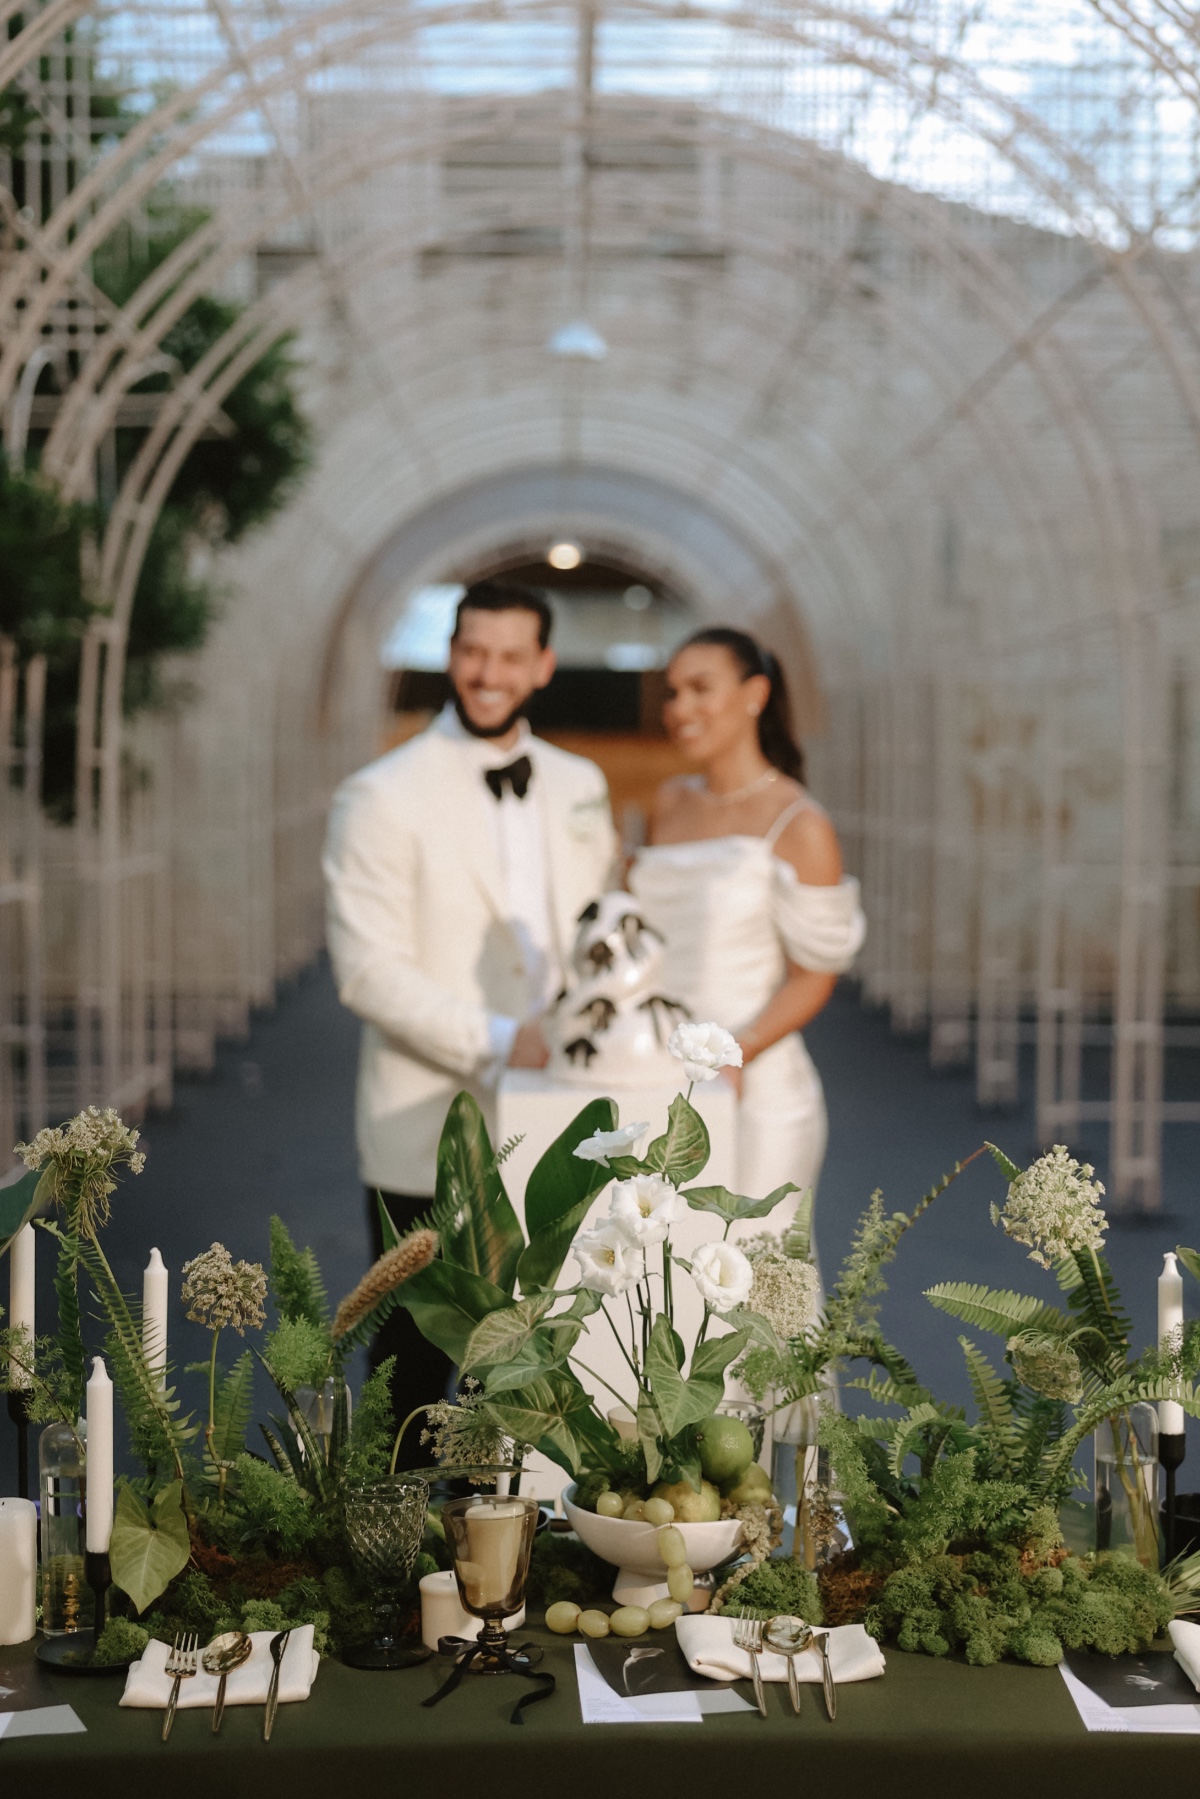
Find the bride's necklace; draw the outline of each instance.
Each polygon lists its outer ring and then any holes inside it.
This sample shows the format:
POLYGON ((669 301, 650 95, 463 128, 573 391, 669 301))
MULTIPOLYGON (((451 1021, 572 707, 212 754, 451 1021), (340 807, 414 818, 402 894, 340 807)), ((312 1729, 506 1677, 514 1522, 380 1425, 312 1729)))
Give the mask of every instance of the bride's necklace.
POLYGON ((706 783, 700 790, 703 798, 715 805, 727 805, 737 802, 774 783, 778 778, 778 770, 770 768, 752 782, 738 789, 722 794, 711 792, 706 783))

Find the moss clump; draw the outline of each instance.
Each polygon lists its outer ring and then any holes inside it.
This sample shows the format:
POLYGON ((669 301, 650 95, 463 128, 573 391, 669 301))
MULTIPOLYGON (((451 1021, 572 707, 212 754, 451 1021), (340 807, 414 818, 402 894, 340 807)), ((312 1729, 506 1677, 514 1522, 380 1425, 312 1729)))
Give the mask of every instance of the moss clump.
POLYGON ((95 1646, 91 1660, 93 1666, 122 1666, 141 1655, 150 1639, 150 1631, 126 1618, 113 1618, 108 1621, 95 1646))
POLYGON ((721 1615, 736 1617, 743 1608, 765 1618, 779 1614, 798 1616, 811 1623, 824 1622, 817 1582, 813 1574, 790 1556, 775 1556, 764 1561, 739 1584, 729 1602, 722 1607, 721 1615))
POLYGON ((593 1600, 610 1597, 613 1570, 573 1535, 544 1530, 535 1538, 526 1595, 533 1605, 547 1606, 565 1599, 583 1605, 593 1600))
POLYGON ((864 1615, 867 1629, 878 1638, 894 1640, 901 1650, 938 1656, 961 1652, 972 1665, 987 1666, 1005 1657, 1039 1666, 1056 1666, 1067 1650, 1084 1649, 1112 1655, 1142 1650, 1164 1629, 1174 1614, 1172 1599, 1162 1578, 1130 1558, 1115 1555, 1083 1558, 1067 1557, 1055 1566, 1026 1570, 1016 1549, 1001 1544, 971 1553, 936 1555, 893 1571, 864 1615))

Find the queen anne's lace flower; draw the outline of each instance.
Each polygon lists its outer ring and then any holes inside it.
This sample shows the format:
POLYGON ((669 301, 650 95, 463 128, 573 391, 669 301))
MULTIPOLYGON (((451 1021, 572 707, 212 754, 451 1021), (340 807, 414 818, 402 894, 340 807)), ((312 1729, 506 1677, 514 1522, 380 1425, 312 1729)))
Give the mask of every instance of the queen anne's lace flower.
POLYGON ((228 1250, 215 1242, 208 1250, 185 1264, 183 1270, 182 1297, 188 1308, 186 1317, 215 1331, 229 1326, 241 1335, 248 1328, 260 1328, 265 1321, 265 1303, 267 1292, 267 1277, 261 1265, 233 1261, 228 1250))
POLYGON ((773 1253, 753 1257, 751 1262, 753 1282, 748 1303, 751 1309, 766 1318, 782 1341, 802 1336, 815 1322, 820 1283, 816 1268, 809 1262, 773 1253))
POLYGON ((641 1279, 645 1271, 644 1255, 639 1246, 631 1245, 625 1233, 614 1223, 609 1222, 592 1231, 579 1234, 572 1247, 572 1254, 581 1268, 581 1286, 613 1298, 625 1292, 641 1279))
POLYGON ((1077 1355, 1070 1345, 1050 1333, 1028 1330, 1017 1334, 1008 1340, 1007 1349, 1017 1376, 1025 1385, 1047 1398, 1076 1402, 1082 1395, 1082 1371, 1077 1355))
POLYGON ((752 1265, 739 1248, 726 1241, 712 1241, 701 1246, 693 1255, 691 1265, 692 1276, 706 1303, 714 1312, 723 1313, 747 1302, 751 1293, 753 1278, 752 1265))
POLYGON ((701 1082, 715 1079, 720 1069, 726 1066, 742 1067, 743 1057, 741 1048, 731 1033, 714 1023, 683 1023, 676 1027, 668 1041, 669 1052, 683 1062, 686 1075, 691 1082, 701 1082))
POLYGON ((1103 1247, 1106 1216, 1098 1202, 1106 1189, 1093 1179, 1094 1167, 1073 1160, 1063 1145, 1055 1145, 1010 1184, 1004 1207, 991 1206, 992 1223, 1001 1223, 1009 1236, 1030 1249, 1030 1258, 1047 1269, 1077 1250, 1098 1250, 1103 1247))
POLYGON ((630 1151, 649 1128, 648 1123, 634 1123, 610 1132, 597 1131, 577 1145, 572 1153, 577 1158, 606 1164, 610 1157, 630 1151))
POLYGON ((614 1183, 610 1208, 610 1220, 623 1234, 630 1244, 645 1248, 664 1241, 679 1210, 679 1194, 674 1185, 659 1174, 637 1176, 627 1181, 614 1183))
POLYGON ((111 1170, 126 1163, 133 1175, 142 1173, 146 1155, 136 1149, 140 1133, 126 1126, 115 1109, 89 1106, 63 1125, 41 1129, 31 1143, 16 1144, 14 1151, 30 1170, 47 1169, 53 1202, 66 1212, 72 1232, 91 1236, 110 1218, 109 1196, 117 1189, 111 1170))

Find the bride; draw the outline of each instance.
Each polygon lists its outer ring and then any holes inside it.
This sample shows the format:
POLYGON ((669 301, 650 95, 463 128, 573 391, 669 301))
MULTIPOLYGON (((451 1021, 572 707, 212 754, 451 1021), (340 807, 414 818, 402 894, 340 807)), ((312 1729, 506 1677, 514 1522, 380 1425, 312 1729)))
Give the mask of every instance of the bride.
MULTIPOLYGON (((664 719, 670 738, 698 772, 663 783, 656 797, 648 846, 637 853, 628 882, 648 921, 666 938, 663 990, 686 1003, 694 1018, 715 1021, 734 1033, 743 1052, 743 1068, 722 1070, 738 1091, 738 1188, 759 1196, 786 1181, 815 1188, 825 1152, 827 1119, 820 1079, 799 1033, 829 1002, 838 974, 848 968, 866 936, 857 880, 845 876, 833 824, 803 786, 803 758, 792 736, 785 683, 777 660, 744 631, 713 627, 695 634, 677 651, 668 668, 664 719)), ((794 1200, 771 1216, 775 1230, 794 1212, 794 1200)))

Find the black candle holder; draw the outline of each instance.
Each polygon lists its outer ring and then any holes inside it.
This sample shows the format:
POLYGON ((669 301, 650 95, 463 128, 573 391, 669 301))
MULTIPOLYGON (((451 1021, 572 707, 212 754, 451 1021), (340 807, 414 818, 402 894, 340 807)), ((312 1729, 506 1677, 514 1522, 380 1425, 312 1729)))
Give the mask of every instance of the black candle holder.
POLYGON ((17 1430, 17 1496, 29 1499, 29 1390, 22 1388, 10 1388, 7 1394, 7 1413, 17 1430))
POLYGON ((95 1638, 97 1642, 107 1623, 107 1593, 112 1584, 111 1564, 108 1552, 93 1552, 85 1551, 85 1577, 93 1595, 94 1603, 93 1626, 95 1638))
POLYGON ((1165 1473, 1164 1544, 1164 1561, 1172 1560, 1176 1552, 1176 1472, 1185 1460, 1186 1452, 1186 1437, 1184 1432, 1166 1434, 1160 1433, 1158 1439, 1158 1459, 1165 1473))

